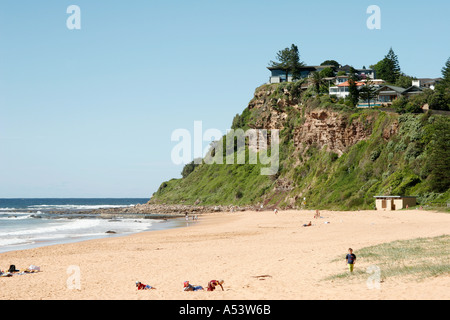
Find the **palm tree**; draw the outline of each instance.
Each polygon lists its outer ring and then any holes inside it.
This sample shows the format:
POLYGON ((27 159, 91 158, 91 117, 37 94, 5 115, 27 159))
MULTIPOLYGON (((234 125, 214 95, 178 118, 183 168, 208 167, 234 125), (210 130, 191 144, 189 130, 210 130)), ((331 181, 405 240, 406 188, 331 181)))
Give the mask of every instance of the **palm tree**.
POLYGON ((317 94, 319 94, 320 88, 320 86, 325 84, 325 80, 324 79, 319 72, 312 72, 310 78, 310 82, 314 87, 317 94))

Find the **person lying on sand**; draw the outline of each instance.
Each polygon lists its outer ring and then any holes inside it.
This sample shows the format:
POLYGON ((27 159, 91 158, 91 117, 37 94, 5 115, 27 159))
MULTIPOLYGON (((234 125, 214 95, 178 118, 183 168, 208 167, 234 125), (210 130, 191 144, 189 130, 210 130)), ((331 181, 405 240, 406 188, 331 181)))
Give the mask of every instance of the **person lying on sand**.
POLYGON ((207 292, 208 291, 214 291, 216 286, 219 285, 222 289, 223 292, 224 290, 224 289, 222 285, 225 282, 222 280, 211 280, 208 284, 207 292))
POLYGON ((311 220, 308 224, 304 224, 303 227, 313 226, 312 225, 311 220))
POLYGON ((204 290, 202 286, 194 286, 189 283, 189 281, 185 281, 184 284, 184 291, 195 291, 204 290))
POLYGON ((157 289, 149 285, 146 285, 138 281, 137 280, 136 285, 137 289, 140 290, 144 290, 157 289))

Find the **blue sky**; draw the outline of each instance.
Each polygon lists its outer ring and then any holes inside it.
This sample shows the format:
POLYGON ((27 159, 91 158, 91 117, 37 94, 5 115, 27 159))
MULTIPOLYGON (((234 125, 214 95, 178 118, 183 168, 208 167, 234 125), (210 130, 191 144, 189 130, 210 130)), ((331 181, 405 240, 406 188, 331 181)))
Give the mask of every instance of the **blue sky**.
POLYGON ((384 57, 392 45, 404 73, 419 77, 438 77, 450 53, 449 1, 369 1, 359 0, 337 1, 269 1, 265 0, 191 1, 140 1, 70 0, 23 1, 0 0, 0 197, 150 197, 163 181, 179 177, 182 167, 172 164, 171 151, 176 143, 171 141, 171 133, 178 128, 193 130, 194 120, 203 121, 203 129, 216 128, 224 132, 230 127, 234 114, 242 112, 253 95, 254 89, 269 79, 268 62, 275 59, 276 52, 295 43, 299 48, 302 61, 313 66, 330 59, 359 68, 376 63, 384 57), (367 7, 374 4, 381 8, 381 30, 370 30, 366 27, 367 7), (81 30, 69 30, 66 25, 68 5, 78 5, 81 10, 81 30))

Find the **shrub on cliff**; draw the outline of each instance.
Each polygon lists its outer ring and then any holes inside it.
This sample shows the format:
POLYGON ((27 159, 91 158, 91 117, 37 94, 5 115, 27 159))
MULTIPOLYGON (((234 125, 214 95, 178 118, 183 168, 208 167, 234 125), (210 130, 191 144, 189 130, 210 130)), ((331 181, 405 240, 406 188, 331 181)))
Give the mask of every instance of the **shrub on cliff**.
POLYGON ((437 118, 434 124, 433 140, 431 144, 431 155, 429 160, 431 167, 430 184, 434 191, 441 192, 445 192, 450 186, 450 119, 446 117, 437 118))
POLYGON ((195 168, 200 164, 197 164, 201 161, 197 161, 198 159, 195 160, 189 163, 184 166, 182 171, 181 174, 183 178, 185 178, 195 170, 195 168))

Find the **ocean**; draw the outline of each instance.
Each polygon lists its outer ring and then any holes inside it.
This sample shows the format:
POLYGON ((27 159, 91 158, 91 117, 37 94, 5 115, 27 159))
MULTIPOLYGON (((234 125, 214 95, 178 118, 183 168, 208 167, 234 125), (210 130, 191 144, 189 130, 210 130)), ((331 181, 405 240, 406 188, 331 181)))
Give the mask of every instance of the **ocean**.
POLYGON ((116 198, 106 199, 41 199, 0 199, 0 252, 14 251, 55 244, 67 243, 99 238, 112 237, 153 230, 157 230, 184 226, 179 219, 170 219, 166 221, 162 219, 132 218, 125 216, 114 218, 104 218, 99 215, 82 213, 84 211, 102 208, 112 208, 133 206, 139 204, 146 203, 148 199, 127 198, 121 199, 116 198), (63 212, 58 214, 51 214, 52 211, 63 212))

